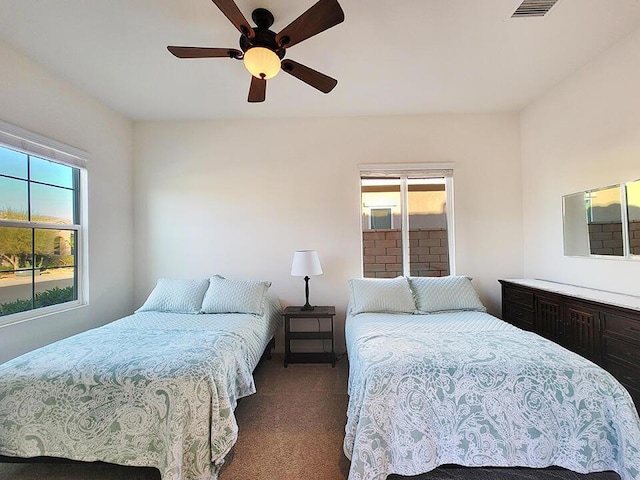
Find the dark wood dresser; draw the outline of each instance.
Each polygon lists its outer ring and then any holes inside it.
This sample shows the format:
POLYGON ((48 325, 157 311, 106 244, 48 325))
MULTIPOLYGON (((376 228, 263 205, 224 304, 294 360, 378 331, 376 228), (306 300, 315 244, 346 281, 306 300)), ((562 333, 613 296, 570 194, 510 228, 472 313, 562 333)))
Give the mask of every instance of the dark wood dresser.
POLYGON ((640 411, 640 297, 625 295, 541 280, 499 280, 502 286, 502 315, 504 320, 520 328, 537 333, 587 358, 612 373, 633 397, 636 406, 640 411))

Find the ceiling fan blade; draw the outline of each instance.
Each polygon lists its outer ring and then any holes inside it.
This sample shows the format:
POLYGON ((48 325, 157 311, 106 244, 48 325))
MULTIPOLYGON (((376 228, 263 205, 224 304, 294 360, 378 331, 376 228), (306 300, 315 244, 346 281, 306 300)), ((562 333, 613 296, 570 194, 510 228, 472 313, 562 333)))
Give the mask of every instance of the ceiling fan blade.
POLYGON ((264 102, 266 97, 266 80, 258 78, 252 75, 251 78, 251 83, 248 98, 248 102, 253 103, 264 102))
POLYGON ((212 0, 213 2, 240 32, 242 34, 252 39, 256 33, 254 31, 246 19, 233 0, 212 0))
POLYGON ((210 58, 227 57, 239 59, 243 57, 243 52, 239 50, 231 48, 220 48, 198 47, 174 46, 168 46, 167 49, 175 56, 179 58, 210 58))
POLYGON ((300 42, 326 30, 344 21, 344 13, 337 0, 320 0, 276 35, 276 42, 284 48, 288 48, 300 42))
POLYGON ((324 93, 328 93, 339 83, 334 79, 317 71, 303 65, 292 60, 287 59, 282 62, 282 70, 324 93))

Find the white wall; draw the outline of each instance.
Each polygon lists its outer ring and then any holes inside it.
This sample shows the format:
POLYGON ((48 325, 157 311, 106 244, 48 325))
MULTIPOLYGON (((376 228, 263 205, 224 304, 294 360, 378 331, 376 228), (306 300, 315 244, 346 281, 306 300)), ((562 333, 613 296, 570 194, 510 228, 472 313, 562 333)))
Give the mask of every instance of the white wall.
POLYGON ((640 295, 640 261, 563 257, 562 218, 562 195, 632 180, 640 178, 640 96, 637 89, 640 84, 640 29, 593 62, 587 65, 524 111, 521 118, 522 155, 523 161, 524 272, 525 276, 632 294, 640 295))
POLYGON ((110 110, 61 79, 54 76, 16 52, 0 43, 0 119, 33 132, 87 151, 92 156, 88 166, 89 190, 89 253, 90 305, 62 314, 48 316, 0 328, 0 362, 72 334, 100 325, 131 312, 133 304, 132 228, 132 125, 130 121, 110 110))
POLYGON ((301 304, 304 299, 304 281, 289 274, 294 249, 317 248, 325 274, 310 280, 311 303, 338 306, 337 345, 343 347, 342 330, 348 294, 347 279, 361 275, 360 199, 358 163, 454 162, 457 272, 471 275, 483 299, 493 313, 500 313, 499 277, 522 277, 522 220, 519 124, 518 115, 499 114, 305 119, 286 119, 197 122, 140 123, 134 125, 135 305, 142 303, 159 277, 204 277, 216 273, 235 278, 269 279, 274 283, 271 289, 287 304, 301 304))

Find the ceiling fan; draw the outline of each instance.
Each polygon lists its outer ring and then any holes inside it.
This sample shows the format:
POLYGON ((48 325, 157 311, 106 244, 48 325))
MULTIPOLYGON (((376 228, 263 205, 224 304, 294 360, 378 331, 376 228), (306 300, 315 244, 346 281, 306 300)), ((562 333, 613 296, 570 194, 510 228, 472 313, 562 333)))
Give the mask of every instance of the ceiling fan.
POLYGON ((218 58, 227 57, 243 61, 246 67, 252 75, 248 98, 248 102, 264 102, 266 95, 266 81, 282 70, 324 93, 328 93, 337 85, 337 80, 292 60, 284 59, 287 49, 344 21, 344 13, 337 0, 320 0, 277 34, 269 29, 274 22, 274 16, 264 8, 255 9, 251 14, 256 26, 251 27, 233 0, 211 0, 241 33, 239 44, 241 49, 179 46, 167 46, 168 50, 177 58, 218 58))

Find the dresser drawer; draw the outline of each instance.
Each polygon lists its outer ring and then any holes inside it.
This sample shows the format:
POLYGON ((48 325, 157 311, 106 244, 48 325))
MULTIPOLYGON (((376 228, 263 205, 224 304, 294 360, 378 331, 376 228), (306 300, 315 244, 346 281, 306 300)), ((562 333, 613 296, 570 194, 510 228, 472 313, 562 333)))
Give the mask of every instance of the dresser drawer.
POLYGON ((603 336, 603 355, 608 358, 619 361, 628 362, 632 366, 629 368, 636 368, 638 377, 640 379, 640 346, 639 346, 607 336, 603 336))
POLYGON ((508 322, 519 328, 530 331, 533 331, 534 323, 534 311, 520 305, 506 302, 503 305, 503 319, 508 322))
POLYGON ((636 408, 640 410, 640 369, 636 368, 630 368, 628 364, 619 363, 609 358, 606 358, 604 364, 605 369, 609 372, 626 388, 633 398, 636 408))
MULTIPOLYGON (((602 311, 602 326, 604 336, 609 336, 621 339, 640 345, 640 320, 609 311, 602 311)), ((636 358, 640 360, 640 356, 636 358)))
POLYGON ((503 300, 510 303, 519 305, 528 309, 533 310, 534 306, 534 296, 532 292, 508 287, 504 287, 503 292, 504 297, 503 300))

